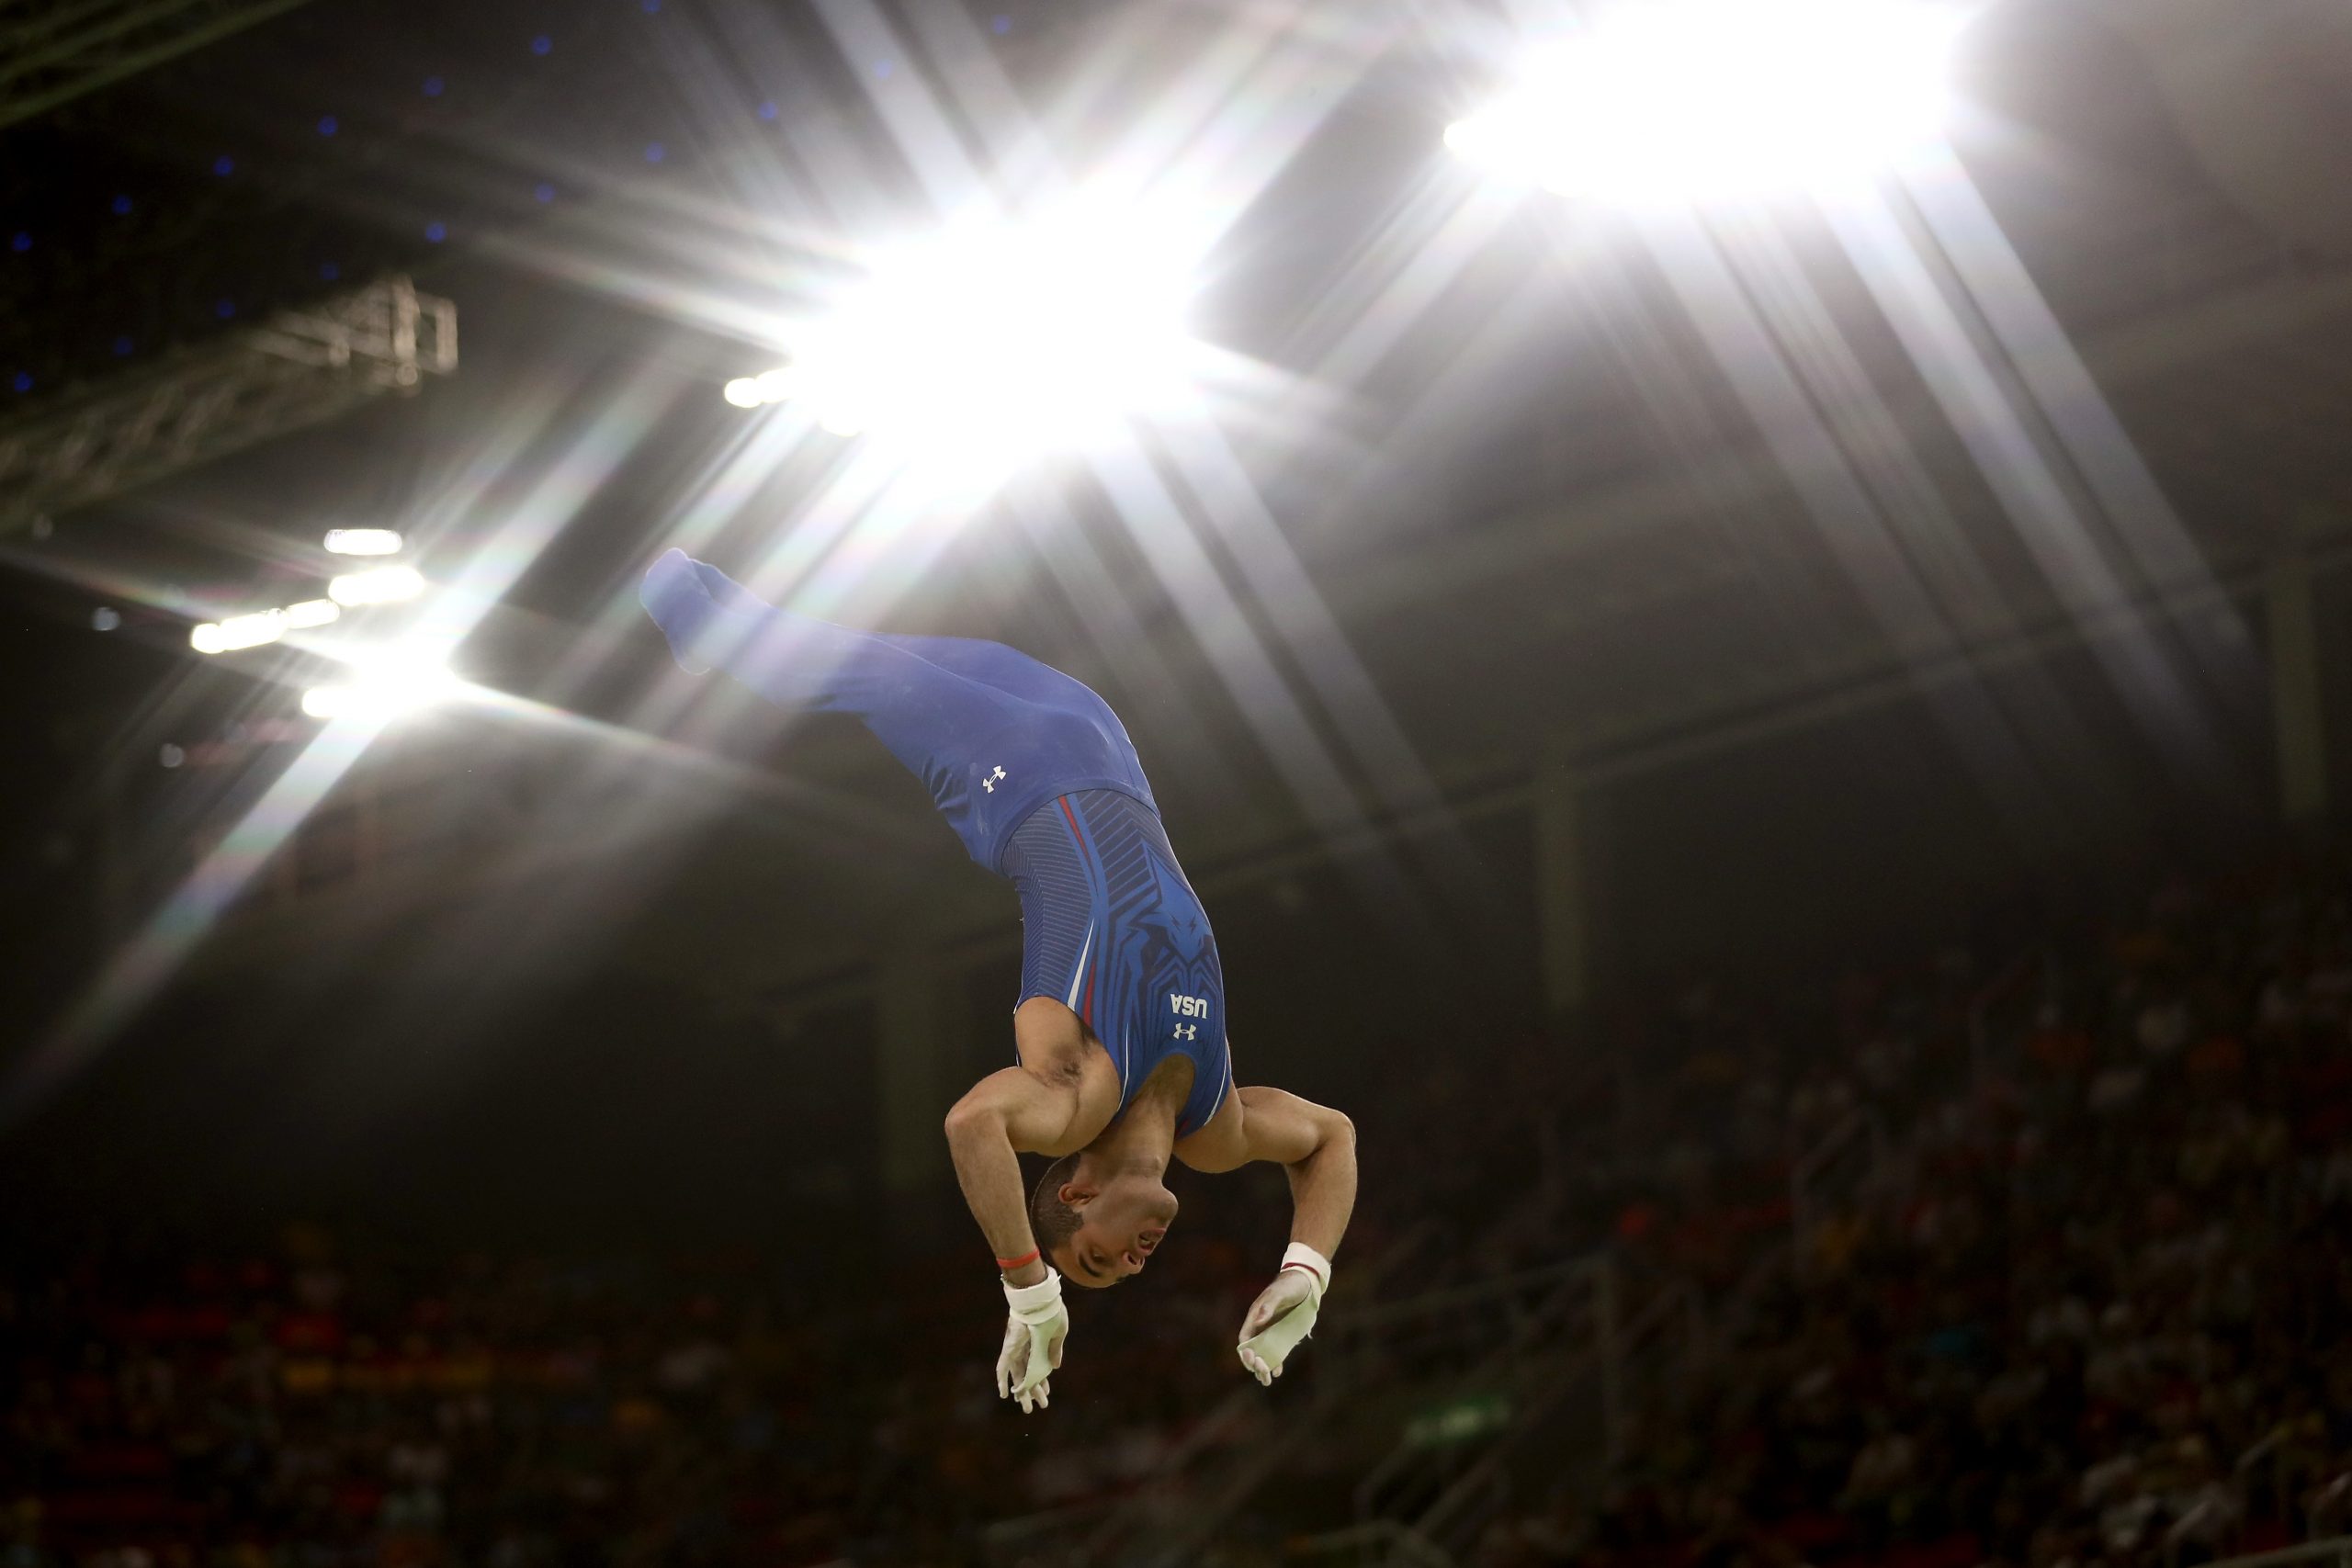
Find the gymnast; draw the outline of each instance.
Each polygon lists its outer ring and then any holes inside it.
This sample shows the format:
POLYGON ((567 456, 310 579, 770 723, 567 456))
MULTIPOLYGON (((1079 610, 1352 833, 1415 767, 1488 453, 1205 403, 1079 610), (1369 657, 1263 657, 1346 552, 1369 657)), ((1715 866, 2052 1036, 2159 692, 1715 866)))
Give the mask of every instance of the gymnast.
POLYGON ((1179 1207, 1164 1180, 1170 1157, 1204 1173, 1269 1160, 1284 1168, 1295 1204, 1290 1244, 1273 1278, 1245 1314, 1236 1346, 1243 1370, 1268 1385, 1314 1326, 1358 1185, 1353 1128, 1346 1115, 1270 1087, 1233 1087, 1219 962, 1209 923, 1171 849, 1131 740, 1106 702, 1081 682, 1002 644, 973 639, 860 633, 770 606, 715 569, 671 549, 648 570, 639 595, 682 667, 697 673, 715 668, 786 710, 853 714, 922 784, 975 862, 1015 885, 1023 921, 1023 969, 1012 1022, 1017 1064, 984 1077, 946 1113, 945 1133, 964 1198, 992 1248, 1010 1311, 996 1371, 999 1393, 1027 1412, 1046 1406, 1069 1326, 1060 1280, 1102 1289, 1145 1271, 1179 1207), (1018 1154, 1052 1159, 1024 1202, 1018 1154))

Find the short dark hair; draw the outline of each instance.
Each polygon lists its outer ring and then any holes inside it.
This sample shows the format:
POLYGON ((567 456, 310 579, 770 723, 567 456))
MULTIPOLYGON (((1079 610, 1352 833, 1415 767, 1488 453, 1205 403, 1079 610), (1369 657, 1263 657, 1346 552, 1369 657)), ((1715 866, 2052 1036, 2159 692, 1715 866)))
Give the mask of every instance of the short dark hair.
POLYGON ((1042 1250, 1050 1256, 1057 1247, 1072 1238, 1082 1221, 1080 1213, 1059 1199, 1059 1189, 1074 1176, 1079 1156, 1074 1154, 1060 1157, 1047 1167, 1031 1193, 1028 1208, 1034 1234, 1042 1250))

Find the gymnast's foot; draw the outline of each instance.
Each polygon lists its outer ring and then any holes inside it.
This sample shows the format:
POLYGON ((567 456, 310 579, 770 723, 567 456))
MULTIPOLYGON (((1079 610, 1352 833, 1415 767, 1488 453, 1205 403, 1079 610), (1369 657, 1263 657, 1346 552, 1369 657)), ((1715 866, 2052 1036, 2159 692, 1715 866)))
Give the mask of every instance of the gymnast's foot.
POLYGON ((711 564, 689 558, 694 573, 706 594, 723 610, 756 615, 769 612, 773 607, 711 564))
POLYGON ((665 551, 648 570, 639 586, 640 603, 663 631, 676 663, 690 674, 704 674, 713 668, 713 660, 700 655, 721 609, 696 572, 696 562, 677 548, 665 551))

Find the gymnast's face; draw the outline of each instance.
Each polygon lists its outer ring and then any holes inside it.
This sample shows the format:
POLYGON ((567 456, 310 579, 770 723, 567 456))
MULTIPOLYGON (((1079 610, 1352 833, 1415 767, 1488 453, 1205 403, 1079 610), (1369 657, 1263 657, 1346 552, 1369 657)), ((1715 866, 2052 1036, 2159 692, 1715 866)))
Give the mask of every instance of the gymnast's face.
POLYGON ((1122 1176, 1096 1187, 1080 1179, 1063 1185, 1061 1199, 1081 1215, 1079 1229, 1054 1251, 1053 1261, 1065 1278, 1090 1288, 1106 1288, 1141 1271, 1163 1239, 1178 1210, 1178 1201, 1160 1180, 1147 1176, 1122 1176))

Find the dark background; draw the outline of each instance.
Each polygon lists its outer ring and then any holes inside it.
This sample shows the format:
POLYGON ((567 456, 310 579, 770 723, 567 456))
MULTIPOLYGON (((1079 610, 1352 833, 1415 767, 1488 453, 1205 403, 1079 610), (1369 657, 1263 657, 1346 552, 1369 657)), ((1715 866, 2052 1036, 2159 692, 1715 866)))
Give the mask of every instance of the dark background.
MULTIPOLYGON (((674 538, 740 570, 786 540, 854 444, 815 434, 742 479, 742 418, 715 389, 771 354, 742 323, 813 299, 873 235, 920 229, 935 202, 899 138, 910 103, 938 104, 970 149, 986 121, 958 93, 988 62, 1068 147, 1109 146, 1176 109, 1221 46, 1241 199, 1196 308, 1201 335, 1279 373, 1224 417, 1263 521, 1205 494, 1182 501, 1205 578, 1171 580, 1122 498, 1070 462, 1024 471, 920 569, 879 565, 874 624, 1005 637, 1090 680, 1125 715, 1220 932, 1241 1071, 1343 1105, 1390 1062, 1445 1054, 1477 1076, 1497 1041, 1556 1021, 1543 983, 1534 799, 1549 756, 1585 778, 1597 1020, 1615 998, 2027 925, 2278 832, 2262 595, 2280 551, 2313 559, 2324 652, 2340 654, 2345 348, 2333 148, 2315 119, 2214 140, 2215 96, 2324 85, 2326 31, 2281 6, 2250 79, 2175 68, 2204 45, 2078 5, 1996 5, 1968 36, 1958 142, 1968 172, 2152 471, 2189 546, 2161 566, 2135 547, 2164 517, 2081 512, 2117 578, 2119 634, 2041 566, 1816 213, 1770 215, 1860 380, 1815 411, 1889 419, 1934 505, 1905 502, 1859 445, 1865 521, 1824 515, 1816 475, 1784 467, 1635 224, 1558 201, 1513 202, 1424 300, 1399 281, 1446 213, 1481 199, 1438 135, 1500 72, 1504 18, 1486 9, 1014 4, 944 21, 886 8, 603 0, 575 5, 316 3, 0 132, 6 230, 31 237, 0 262, 0 403, 26 419, 170 364, 267 315, 396 270, 459 310, 457 375, 8 536, 0 581, 3 1069, 39 1059, 172 890, 302 746, 292 654, 193 655, 187 621, 291 593, 325 525, 401 526, 430 573, 501 550, 536 550, 459 654, 463 674, 541 707, 446 710, 386 733, 220 922, 0 1134, 0 1200, 15 1226, 266 1227, 300 1213, 422 1235, 617 1241, 867 1229, 881 1211, 872 985, 893 945, 911 945, 957 1002, 950 1079, 997 1066, 1015 967, 1011 894, 959 861, 916 791, 861 734, 683 690, 629 599, 636 571, 674 538), (2117 647, 2182 678, 2160 722, 2118 695, 2117 647), (1239 699, 1219 673, 1235 649, 1261 650, 1292 706, 1239 699), (1856 533, 1893 540, 1936 635, 1912 618, 1856 533), (1332 760, 1328 787, 1303 798, 1274 760, 1284 744, 1332 760), (1395 344, 1368 359, 1349 345, 1394 317, 1395 344), (1303 590, 1266 569, 1269 540, 1297 558, 1303 590)), ((1718 239, 1755 302, 1761 272, 1728 229, 1718 239)), ((953 1189, 933 1181, 913 1203, 953 1224, 953 1189)))

